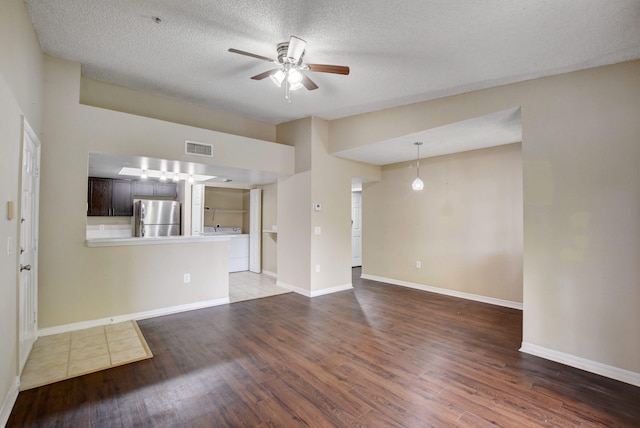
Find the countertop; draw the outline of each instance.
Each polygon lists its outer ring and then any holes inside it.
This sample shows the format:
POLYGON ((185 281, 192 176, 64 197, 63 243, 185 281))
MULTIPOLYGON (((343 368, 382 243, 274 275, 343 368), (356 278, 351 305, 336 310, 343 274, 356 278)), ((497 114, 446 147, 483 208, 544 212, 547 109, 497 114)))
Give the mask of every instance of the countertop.
POLYGON ((208 242, 218 242, 229 241, 231 238, 244 235, 232 234, 226 235, 210 235, 188 236, 151 237, 147 238, 136 237, 120 238, 109 238, 87 239, 85 244, 89 247, 129 246, 134 245, 148 245, 171 244, 197 243, 208 242))

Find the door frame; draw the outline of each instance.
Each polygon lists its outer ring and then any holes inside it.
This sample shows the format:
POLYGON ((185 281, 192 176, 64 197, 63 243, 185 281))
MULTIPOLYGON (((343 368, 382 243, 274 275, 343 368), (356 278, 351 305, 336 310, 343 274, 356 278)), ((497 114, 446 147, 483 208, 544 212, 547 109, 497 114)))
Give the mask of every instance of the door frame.
POLYGON ((250 189, 250 202, 249 231, 249 271, 256 273, 261 273, 261 229, 262 217, 262 189, 250 189))
POLYGON ((17 250, 17 280, 18 333, 19 373, 21 374, 30 352, 37 338, 38 328, 38 264, 39 230, 40 178, 41 143, 37 135, 25 117, 23 116, 20 167, 19 199, 20 229, 17 250), (31 243, 24 243, 22 219, 24 218, 23 189, 25 172, 25 153, 27 144, 33 144, 35 150, 34 163, 33 167, 35 180, 33 187, 34 199, 30 218, 32 237, 31 243), (22 268, 22 248, 33 243, 33 252, 30 269, 33 293, 28 293, 29 301, 30 313, 24 313, 22 302, 24 292, 23 288, 21 266, 22 268), (23 324, 31 324, 29 331, 29 337, 24 339, 23 324), (25 339, 27 344, 22 344, 25 339))
POLYGON ((362 267, 362 190, 353 190, 351 193, 351 244, 352 254, 351 267, 362 267), (356 226, 359 230, 358 244, 356 244, 354 234, 354 229, 356 226), (359 199, 359 209, 356 211, 354 204, 354 199, 359 199), (359 256, 357 262, 354 256, 356 251, 359 256))

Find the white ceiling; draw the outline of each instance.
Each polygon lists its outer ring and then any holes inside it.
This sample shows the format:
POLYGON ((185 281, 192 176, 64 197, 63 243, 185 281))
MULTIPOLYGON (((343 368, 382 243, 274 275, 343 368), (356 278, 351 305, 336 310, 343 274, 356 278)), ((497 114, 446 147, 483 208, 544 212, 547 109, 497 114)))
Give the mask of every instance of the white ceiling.
POLYGON ((414 143, 419 142, 423 143, 420 147, 420 158, 436 156, 513 143, 522 141, 522 135, 520 107, 503 111, 407 135, 400 137, 342 151, 334 154, 341 157, 378 165, 385 165, 405 161, 409 159, 415 160, 417 156, 417 149, 414 143))
MULTIPOLYGON (((173 97, 275 124, 313 115, 328 120, 524 80, 640 58, 640 0, 435 0, 431 1, 345 0, 304 1, 300 0, 25 0, 44 53, 82 63, 83 76, 147 92, 173 97), (290 104, 284 99, 284 90, 274 86, 269 79, 254 81, 249 77, 273 68, 273 64, 227 51, 232 47, 276 59, 276 44, 288 40, 292 34, 307 40, 305 62, 350 66, 350 76, 307 72, 320 88, 314 91, 297 90, 290 104)), ((408 145, 413 157, 413 139, 427 140, 436 135, 453 142, 461 134, 456 126, 399 139, 398 144, 408 145)), ((391 157, 390 142, 381 142, 370 162, 388 164, 399 160, 391 157)), ((364 152, 354 149, 344 154, 366 162, 364 152)), ((470 149, 473 136, 459 144, 470 149)), ((462 125, 467 132, 478 130, 471 124, 462 125)), ((501 134, 495 124, 492 133, 501 134)))

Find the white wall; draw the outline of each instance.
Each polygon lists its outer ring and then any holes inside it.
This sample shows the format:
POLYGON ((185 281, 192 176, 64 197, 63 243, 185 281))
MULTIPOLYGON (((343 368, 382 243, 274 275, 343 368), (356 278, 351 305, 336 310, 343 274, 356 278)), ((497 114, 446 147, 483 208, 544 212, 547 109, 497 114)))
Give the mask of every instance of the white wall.
POLYGON ((13 201, 15 206, 15 216, 19 217, 19 193, 22 126, 22 116, 26 118, 34 130, 39 133, 41 125, 42 105, 42 57, 37 39, 23 2, 19 0, 5 0, 0 3, 0 249, 0 331, 0 341, 2 348, 0 355, 0 426, 4 425, 17 395, 18 369, 18 312, 18 255, 15 249, 19 247, 19 224, 17 218, 11 220, 7 218, 7 201, 13 201), (13 242, 13 255, 7 254, 7 243, 10 238, 13 242))

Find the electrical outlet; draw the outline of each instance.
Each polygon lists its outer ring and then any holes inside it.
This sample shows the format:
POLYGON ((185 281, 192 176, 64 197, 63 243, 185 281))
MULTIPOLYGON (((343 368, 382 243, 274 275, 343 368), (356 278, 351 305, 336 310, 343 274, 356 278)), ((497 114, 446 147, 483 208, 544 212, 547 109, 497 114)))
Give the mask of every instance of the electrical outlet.
POLYGON ((315 227, 315 235, 321 235, 321 227, 315 227))
POLYGON ((318 272, 316 273, 320 272, 320 265, 318 264, 316 264, 315 268, 315 272, 318 272))
POLYGON ((188 273, 184 274, 184 283, 190 283, 190 275, 191 274, 188 273))
POLYGON ((416 268, 419 269, 421 268, 421 263, 420 261, 416 261, 416 268))

